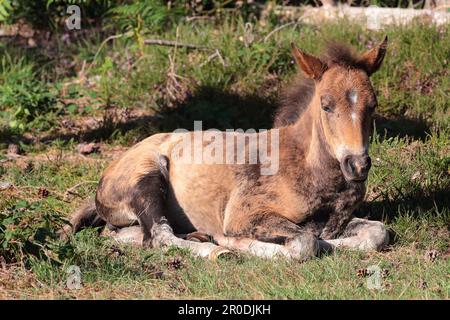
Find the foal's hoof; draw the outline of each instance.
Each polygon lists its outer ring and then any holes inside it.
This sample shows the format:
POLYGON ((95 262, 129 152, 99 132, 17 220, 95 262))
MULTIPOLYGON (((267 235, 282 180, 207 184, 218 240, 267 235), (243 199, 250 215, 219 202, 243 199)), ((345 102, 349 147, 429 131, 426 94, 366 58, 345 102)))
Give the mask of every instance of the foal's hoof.
POLYGON ((209 258, 209 260, 215 261, 219 259, 227 259, 235 257, 235 254, 231 251, 223 247, 218 246, 211 251, 208 258, 209 258))
POLYGON ((361 231, 358 235, 365 240, 359 244, 359 249, 366 251, 381 251, 386 248, 389 243, 390 238, 389 237, 389 233, 385 226, 380 222, 376 223, 378 224, 374 224, 368 228, 361 231))
POLYGON ((300 234, 286 243, 286 246, 288 250, 288 257, 302 262, 307 260, 317 255, 319 251, 319 242, 314 234, 310 233, 304 233, 300 234))
POLYGON ((197 232, 193 232, 186 235, 186 240, 190 241, 199 242, 211 242, 209 235, 199 232, 195 231, 197 232))

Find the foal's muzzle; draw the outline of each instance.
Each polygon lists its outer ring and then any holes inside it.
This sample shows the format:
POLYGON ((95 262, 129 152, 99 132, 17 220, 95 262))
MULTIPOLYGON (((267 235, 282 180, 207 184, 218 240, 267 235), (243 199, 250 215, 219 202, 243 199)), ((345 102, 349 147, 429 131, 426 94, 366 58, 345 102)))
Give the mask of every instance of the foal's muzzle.
POLYGON ((340 166, 346 180, 356 182, 363 182, 367 179, 368 173, 371 167, 371 158, 366 154, 364 155, 348 155, 344 157, 340 164, 340 166))

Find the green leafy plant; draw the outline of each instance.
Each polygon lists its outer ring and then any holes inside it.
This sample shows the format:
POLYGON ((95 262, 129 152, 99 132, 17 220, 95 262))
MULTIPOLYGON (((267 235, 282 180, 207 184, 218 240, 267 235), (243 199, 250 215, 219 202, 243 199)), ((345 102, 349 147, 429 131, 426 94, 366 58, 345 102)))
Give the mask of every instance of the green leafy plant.
POLYGON ((101 75, 101 79, 100 82, 103 98, 107 107, 110 106, 111 102, 112 85, 111 80, 110 74, 114 68, 114 64, 111 58, 107 56, 99 69, 101 75))
POLYGON ((64 22, 67 8, 70 5, 78 5, 81 9, 83 18, 87 18, 82 21, 86 21, 91 18, 101 18, 104 13, 117 3, 110 0, 36 0, 32 1, 24 0, 0 0, 0 22, 5 23, 14 23, 20 19, 36 28, 55 29, 64 22))
POLYGON ((57 249, 60 242, 58 238, 57 229, 68 223, 58 214, 53 212, 49 212, 44 203, 39 201, 31 203, 25 200, 20 200, 0 212, 0 255, 4 257, 9 261, 14 261, 26 264, 30 255, 41 259, 46 258, 51 260, 58 261, 57 249), (44 212, 38 215, 34 211, 44 212))
POLYGON ((147 28, 153 31, 161 30, 183 17, 183 14, 187 14, 185 7, 176 1, 173 5, 168 5, 165 1, 159 0, 144 0, 142 1, 137 1, 133 3, 116 6, 109 10, 109 13, 116 24, 121 30, 128 31, 143 27, 147 28))
POLYGON ((10 14, 13 8, 12 9, 11 1, 9 0, 0 0, 0 22, 5 22, 10 16, 10 14))
POLYGON ((33 70, 33 65, 27 63, 22 59, 16 63, 9 55, 3 57, 1 62, 0 83, 0 110, 10 112, 10 127, 22 131, 26 129, 27 124, 33 120, 39 115, 52 111, 56 103, 56 99, 53 93, 51 93, 47 85, 37 79, 36 75, 33 70))

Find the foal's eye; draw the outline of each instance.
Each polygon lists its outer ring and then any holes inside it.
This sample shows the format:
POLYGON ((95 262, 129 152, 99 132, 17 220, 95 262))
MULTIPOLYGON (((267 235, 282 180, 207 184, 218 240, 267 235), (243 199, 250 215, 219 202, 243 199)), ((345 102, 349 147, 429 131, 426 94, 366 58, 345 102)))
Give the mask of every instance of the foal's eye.
POLYGON ((325 95, 321 96, 320 100, 322 109, 326 112, 329 113, 333 112, 333 111, 335 104, 334 98, 330 95, 326 94, 328 95, 325 95))
POLYGON ((322 108, 325 112, 329 113, 333 112, 332 111, 329 107, 323 106, 322 107, 322 108))

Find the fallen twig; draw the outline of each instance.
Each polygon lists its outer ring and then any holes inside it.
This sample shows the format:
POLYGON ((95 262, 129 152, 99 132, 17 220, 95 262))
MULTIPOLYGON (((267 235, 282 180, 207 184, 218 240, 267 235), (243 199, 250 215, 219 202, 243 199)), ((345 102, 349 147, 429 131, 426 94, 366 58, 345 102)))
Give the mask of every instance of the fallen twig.
POLYGON ((207 61, 204 62, 199 66, 202 67, 210 62, 216 58, 218 58, 223 66, 226 67, 226 64, 218 49, 216 49, 214 53, 207 58, 207 61))
POLYGON ((95 63, 98 55, 105 45, 110 41, 115 39, 120 38, 126 35, 131 35, 132 33, 130 32, 126 32, 128 33, 124 33, 110 36, 105 39, 100 45, 94 56, 93 61, 89 66, 86 71, 86 75, 88 72, 95 63))
POLYGON ((298 22, 293 21, 288 23, 287 23, 278 27, 273 30, 267 35, 266 36, 263 41, 265 43, 272 35, 286 27, 290 26, 291 25, 295 25, 294 29, 297 26, 298 22))
POLYGON ((215 17, 213 16, 191 16, 193 17, 188 17, 184 20, 187 22, 202 20, 215 20, 215 17))
POLYGON ((170 46, 173 47, 182 47, 190 49, 210 50, 214 50, 214 49, 203 46, 196 45, 194 44, 182 43, 175 41, 170 40, 150 39, 145 39, 143 44, 150 45, 170 46))
POLYGON ((64 197, 65 197, 69 194, 77 196, 81 198, 82 198, 82 196, 76 192, 74 191, 78 188, 83 185, 88 184, 96 184, 99 182, 97 181, 83 181, 79 183, 78 183, 65 191, 64 193, 64 197))

